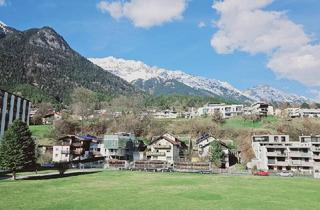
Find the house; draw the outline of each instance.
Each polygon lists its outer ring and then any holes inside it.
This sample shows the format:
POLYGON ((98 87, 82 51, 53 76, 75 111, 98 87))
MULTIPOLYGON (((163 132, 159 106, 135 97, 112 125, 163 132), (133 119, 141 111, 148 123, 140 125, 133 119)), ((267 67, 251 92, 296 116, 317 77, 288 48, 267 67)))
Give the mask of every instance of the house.
POLYGON ((171 164, 172 164, 176 161, 180 161, 181 159, 185 159, 186 154, 187 152, 187 148, 186 144, 179 139, 170 134, 165 134, 158 137, 154 137, 151 141, 151 143, 147 146, 147 150, 146 155, 147 160, 157 160, 166 161, 171 164))
POLYGON ((274 111, 273 106, 270 105, 266 103, 260 102, 258 102, 253 104, 252 103, 251 107, 247 108, 246 110, 246 114, 252 114, 256 115, 260 117, 267 117, 269 115, 274 115, 274 111))
POLYGON ((233 141, 223 141, 219 140, 208 134, 205 134, 196 140, 195 145, 195 149, 194 149, 197 153, 200 160, 202 160, 209 161, 211 152, 210 151, 210 146, 213 141, 218 141, 220 144, 222 148, 224 155, 224 156, 221 161, 222 163, 222 168, 228 168, 233 165, 237 163, 237 159, 230 147, 226 144, 228 143, 233 144, 233 141))
POLYGON ((175 119, 179 117, 179 113, 175 111, 169 110, 165 110, 161 111, 153 113, 153 116, 158 119, 175 119))
POLYGON ((319 172, 320 160, 320 136, 300 136, 298 141, 290 141, 289 136, 287 135, 253 135, 252 138, 252 147, 256 157, 248 165, 248 167, 251 168, 255 167, 260 170, 280 171, 284 170, 289 171, 300 173, 313 174, 311 173, 318 174, 319 172))
POLYGON ((233 105, 219 104, 215 104, 209 103, 204 106, 200 108, 199 108, 197 112, 198 116, 205 116, 207 115, 212 116, 216 113, 219 112, 222 116, 224 118, 229 118, 237 116, 241 116, 243 113, 243 105, 233 105))
POLYGON ((137 154, 133 152, 137 151, 137 142, 139 142, 136 138, 134 134, 121 132, 122 133, 118 133, 111 135, 105 135, 102 142, 101 149, 103 150, 104 148, 103 155, 108 159, 129 160, 133 160, 135 155, 137 158, 137 154))
POLYGON ((4 90, 0 89, 0 139, 4 134, 5 130, 7 130, 9 126, 14 120, 19 119, 29 125, 31 108, 31 103, 30 101, 26 99, 8 92, 4 90))
POLYGON ((78 160, 78 161, 87 159, 94 158, 94 156, 90 151, 90 146, 92 142, 96 141, 97 137, 89 135, 80 136, 72 135, 68 135, 59 139, 60 145, 53 146, 53 162, 67 162, 74 161, 78 160))

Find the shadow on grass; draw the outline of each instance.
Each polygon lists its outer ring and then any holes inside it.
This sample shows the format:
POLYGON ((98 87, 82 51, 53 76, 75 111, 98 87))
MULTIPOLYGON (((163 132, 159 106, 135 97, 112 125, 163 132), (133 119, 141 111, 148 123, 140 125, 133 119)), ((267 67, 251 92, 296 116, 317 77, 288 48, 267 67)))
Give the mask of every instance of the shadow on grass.
POLYGON ((88 172, 73 172, 67 173, 63 175, 57 174, 48 174, 33 176, 22 178, 17 178, 20 180, 39 180, 56 179, 70 177, 78 176, 83 175, 93 174, 101 172, 102 171, 92 171, 88 172))

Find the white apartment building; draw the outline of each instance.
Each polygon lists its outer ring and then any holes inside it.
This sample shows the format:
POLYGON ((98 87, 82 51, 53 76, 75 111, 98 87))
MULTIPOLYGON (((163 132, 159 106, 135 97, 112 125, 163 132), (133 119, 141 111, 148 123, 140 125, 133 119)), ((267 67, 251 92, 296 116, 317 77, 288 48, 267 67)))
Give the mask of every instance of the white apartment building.
POLYGON ((292 118, 298 118, 296 117, 307 118, 320 118, 320 109, 309 109, 293 108, 288 108, 287 110, 286 108, 287 115, 292 118))
POLYGON ((212 116, 217 112, 220 112, 223 117, 224 118, 228 118, 237 116, 241 116, 243 113, 243 105, 235 105, 217 104, 207 104, 203 107, 199 108, 197 112, 198 116, 203 116, 207 115, 212 116))
POLYGON ((252 138, 252 147, 255 154, 256 158, 251 161, 248 165, 249 168, 253 168, 255 165, 259 170, 282 171, 291 171, 299 173, 311 174, 314 173, 315 177, 319 174, 320 148, 320 136, 301 136, 299 142, 294 142, 290 140, 288 135, 254 135, 252 138))
POLYGON ((245 114, 253 114, 262 117, 267 117, 269 115, 275 115, 273 106, 270 105, 266 103, 260 102, 250 105, 252 106, 245 109, 245 114))

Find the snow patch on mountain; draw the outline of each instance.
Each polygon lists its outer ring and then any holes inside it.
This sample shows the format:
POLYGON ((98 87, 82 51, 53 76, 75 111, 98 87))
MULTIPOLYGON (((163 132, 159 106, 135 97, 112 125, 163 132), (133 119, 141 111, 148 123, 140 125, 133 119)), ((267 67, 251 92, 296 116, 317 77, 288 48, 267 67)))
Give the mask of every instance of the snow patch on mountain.
POLYGON ((210 79, 198 76, 194 76, 186 73, 179 70, 175 71, 148 65, 140 61, 130 60, 126 60, 118 58, 112 57, 108 57, 104 58, 89 58, 89 60, 97 65, 110 72, 130 82, 140 79, 144 80, 155 79, 157 78, 166 81, 171 80, 175 80, 195 89, 199 89, 208 91, 216 95, 224 97, 247 101, 252 100, 247 97, 239 90, 235 88, 231 85, 229 83, 213 79, 210 79))
POLYGON ((284 102, 295 103, 300 104, 304 102, 310 102, 310 99, 309 99, 305 97, 290 93, 287 93, 281 90, 272 87, 268 85, 259 85, 248 89, 243 92, 246 96, 252 98, 257 101, 274 102, 284 102))

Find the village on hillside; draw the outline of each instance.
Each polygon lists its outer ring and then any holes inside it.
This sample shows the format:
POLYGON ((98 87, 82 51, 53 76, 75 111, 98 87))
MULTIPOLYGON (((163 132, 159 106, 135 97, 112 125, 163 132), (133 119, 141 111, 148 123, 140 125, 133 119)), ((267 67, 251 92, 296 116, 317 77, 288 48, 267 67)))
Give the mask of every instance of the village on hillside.
MULTIPOLYGON (((65 109, 57 111, 51 106, 44 104, 33 106, 31 102, 14 94, 1 90, 1 137, 12 122, 19 119, 34 128, 50 128, 61 133, 50 136, 50 130, 46 130, 44 135, 33 135, 37 143, 37 150, 40 167, 55 167, 59 165, 64 165, 64 171, 68 168, 96 168, 127 170, 162 171, 213 173, 235 173, 260 174, 264 172, 274 174, 288 173, 292 175, 320 177, 320 136, 315 133, 306 133, 296 136, 292 136, 284 131, 276 133, 266 129, 253 130, 254 126, 266 121, 270 126, 275 119, 290 122, 297 119, 307 123, 320 117, 320 109, 310 108, 308 104, 303 107, 276 107, 264 102, 253 103, 252 105, 242 104, 207 103, 200 107, 186 107, 184 112, 172 108, 163 110, 155 109, 143 109, 137 110, 127 107, 128 111, 113 109, 95 109, 91 101, 81 97, 74 96, 74 104, 70 110, 65 109), (249 135, 232 138, 225 133, 238 132, 224 125, 235 119, 242 119, 243 127, 249 126, 249 135), (174 130, 163 127, 159 127, 163 122, 168 123, 173 121, 182 122, 179 129, 174 130), (101 124, 100 129, 91 122, 104 121, 114 130, 105 130, 101 124), (191 121, 194 130, 179 132, 179 130, 187 129, 191 121), (147 132, 146 129, 155 129, 151 132, 147 132), (75 126, 78 122, 78 131, 75 126), (144 122, 146 117, 148 121, 144 122)), ((78 95, 89 93, 85 90, 78 89, 78 95)))

